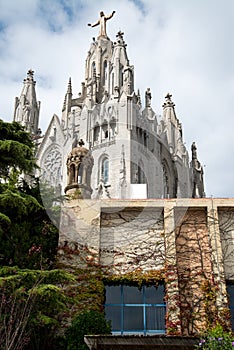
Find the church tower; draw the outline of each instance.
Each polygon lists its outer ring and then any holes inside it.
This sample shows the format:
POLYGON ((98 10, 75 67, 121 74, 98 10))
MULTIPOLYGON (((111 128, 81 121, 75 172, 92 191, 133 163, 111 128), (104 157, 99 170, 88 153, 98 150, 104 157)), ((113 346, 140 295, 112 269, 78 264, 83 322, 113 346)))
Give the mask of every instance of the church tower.
MULTIPOLYGON (((202 174, 198 168, 199 163, 197 159, 190 163, 188 153, 183 141, 182 126, 175 112, 175 106, 171 94, 167 94, 163 106, 163 117, 158 117, 152 107, 152 94, 149 87, 145 92, 145 100, 142 104, 139 90, 135 92, 134 81, 134 67, 130 64, 124 39, 124 33, 119 30, 113 43, 109 38, 106 31, 106 22, 114 16, 114 10, 109 16, 100 11, 100 17, 91 27, 99 26, 99 32, 97 38, 93 38, 86 58, 84 80, 81 85, 81 91, 74 97, 71 77, 69 79, 63 104, 61 119, 54 115, 38 151, 37 156, 44 180, 52 182, 54 186, 61 186, 62 190, 74 184, 80 189, 78 178, 74 180, 75 170, 81 166, 77 163, 72 161, 74 154, 69 158, 71 150, 76 149, 77 141, 83 139, 84 147, 93 157, 92 173, 89 174, 89 191, 84 196, 94 198, 137 199, 158 198, 184 198, 204 195, 202 174), (67 173, 66 158, 72 164, 67 173)), ((26 119, 22 111, 28 99, 25 90, 34 85, 31 71, 29 71, 21 98, 16 100, 16 105, 19 111, 16 115, 20 121, 30 127, 36 121, 31 113, 26 119)), ((36 97, 29 106, 35 111, 36 97)))
POLYGON ((30 69, 27 74, 26 78, 23 82, 23 88, 20 97, 15 97, 14 116, 14 121, 18 122, 25 127, 25 129, 33 135, 37 135, 40 131, 38 128, 40 108, 40 101, 37 101, 35 87, 36 81, 34 81, 34 72, 30 69))

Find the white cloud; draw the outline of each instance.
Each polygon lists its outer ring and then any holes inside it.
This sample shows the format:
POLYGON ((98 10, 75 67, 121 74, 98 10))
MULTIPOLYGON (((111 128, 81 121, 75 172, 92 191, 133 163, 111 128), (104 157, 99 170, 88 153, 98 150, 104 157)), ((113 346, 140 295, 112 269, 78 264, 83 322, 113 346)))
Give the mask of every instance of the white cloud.
POLYGON ((178 1, 170 0, 118 0, 101 0, 97 2, 92 0, 32 0, 22 0, 18 2, 6 0, 0 0, 0 117, 7 121, 12 120, 14 98, 20 94, 23 80, 29 68, 35 69, 35 78, 37 82, 37 96, 41 103, 41 127, 45 130, 53 113, 60 114, 68 79, 71 75, 74 95, 80 91, 80 85, 84 77, 84 65, 87 52, 93 36, 97 36, 98 29, 88 27, 87 22, 95 22, 101 9, 107 14, 116 9, 116 14, 108 23, 108 35, 114 42, 117 31, 121 29, 124 33, 130 63, 135 65, 135 88, 140 88, 143 100, 146 87, 151 87, 153 98, 152 103, 156 113, 161 114, 165 93, 172 92, 178 116, 183 125, 184 138, 189 150, 192 141, 197 141, 199 159, 206 164, 205 171, 206 191, 208 196, 234 197, 232 182, 234 167, 232 156, 234 149, 232 130, 234 126, 232 108, 234 92, 234 24, 233 20, 234 4, 233 0, 202 0, 192 1, 182 0, 178 1))

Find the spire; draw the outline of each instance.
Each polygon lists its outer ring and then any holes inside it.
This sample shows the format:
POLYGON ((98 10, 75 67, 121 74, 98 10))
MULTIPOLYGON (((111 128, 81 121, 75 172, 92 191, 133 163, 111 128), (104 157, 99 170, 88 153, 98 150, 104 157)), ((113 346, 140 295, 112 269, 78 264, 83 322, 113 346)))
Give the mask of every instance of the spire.
POLYGON ((71 76, 69 79, 67 91, 67 94, 72 94, 72 89, 71 80, 71 76))
POLYGON ((180 156, 181 158, 184 153, 184 149, 182 137, 182 131, 181 124, 178 119, 175 112, 175 105, 171 98, 173 96, 169 93, 167 93, 164 104, 162 105, 163 109, 163 126, 166 137, 170 151, 170 153, 174 155, 176 154, 180 156))
POLYGON ((127 44, 125 42, 123 38, 124 32, 119 31, 116 36, 116 42, 114 42, 114 49, 111 63, 113 68, 113 79, 112 84, 113 88, 111 93, 117 96, 116 91, 120 95, 124 91, 126 95, 131 95, 134 90, 134 67, 129 65, 129 60, 127 54, 126 48, 127 44))
POLYGON ((171 98, 173 96, 169 93, 167 93, 167 94, 165 97, 165 101, 163 105, 162 104, 163 110, 163 114, 164 120, 166 123, 170 121, 177 129, 178 127, 179 121, 176 116, 175 109, 175 105, 171 98))
POLYGON ((169 107, 174 108, 175 106, 176 105, 172 102, 171 97, 173 96, 169 93, 167 93, 166 97, 165 95, 165 100, 166 100, 163 105, 162 107, 164 108, 164 109, 169 107))
POLYGON ((120 31, 119 31, 116 36, 116 42, 113 44, 118 45, 120 45, 126 47, 127 45, 124 40, 123 37, 124 33, 120 31))
POLYGON ((65 130, 67 126, 67 124, 68 115, 71 111, 72 99, 72 88, 71 77, 70 77, 68 82, 67 91, 65 95, 62 111, 62 123, 65 130))
POLYGON ((14 117, 14 121, 18 122, 25 127, 26 130, 34 135, 37 135, 38 131, 39 116, 40 108, 40 103, 36 97, 36 91, 35 89, 36 81, 34 81, 34 71, 30 68, 27 73, 27 77, 23 80, 23 88, 20 97, 15 97, 14 117))

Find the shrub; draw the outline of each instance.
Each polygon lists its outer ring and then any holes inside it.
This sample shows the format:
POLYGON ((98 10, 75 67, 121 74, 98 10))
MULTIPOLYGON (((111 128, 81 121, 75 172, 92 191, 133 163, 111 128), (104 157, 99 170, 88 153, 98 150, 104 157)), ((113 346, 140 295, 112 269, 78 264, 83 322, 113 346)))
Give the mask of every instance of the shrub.
POLYGON ((197 349, 200 349, 215 350, 217 349, 224 350, 234 349, 234 340, 232 336, 231 332, 225 332, 220 324, 217 324, 215 327, 207 331, 202 339, 200 339, 199 345, 196 346, 197 349))
POLYGON ((110 323, 105 320, 103 313, 97 311, 89 310, 91 311, 86 311, 77 316, 73 321, 66 334, 67 342, 67 350, 87 350, 88 348, 84 341, 84 335, 107 334, 111 334, 111 328, 110 323))

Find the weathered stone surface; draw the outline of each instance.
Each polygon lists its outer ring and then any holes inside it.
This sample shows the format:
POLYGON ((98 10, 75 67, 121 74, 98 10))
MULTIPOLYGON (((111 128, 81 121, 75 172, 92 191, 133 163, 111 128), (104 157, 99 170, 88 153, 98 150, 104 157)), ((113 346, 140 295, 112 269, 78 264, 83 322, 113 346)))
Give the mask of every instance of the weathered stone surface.
POLYGON ((167 200, 133 200, 128 202, 120 200, 77 200, 66 203, 62 211, 59 254, 59 259, 65 265, 74 267, 96 266, 109 275, 122 276, 139 271, 146 274, 150 271, 165 271, 167 310, 167 333, 172 334, 193 334, 200 331, 213 316, 227 323, 228 305, 225 276, 234 281, 232 259, 233 241, 231 240, 234 224, 234 199, 169 199, 167 200))

